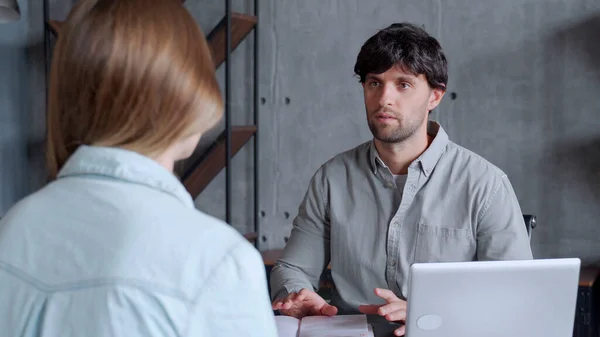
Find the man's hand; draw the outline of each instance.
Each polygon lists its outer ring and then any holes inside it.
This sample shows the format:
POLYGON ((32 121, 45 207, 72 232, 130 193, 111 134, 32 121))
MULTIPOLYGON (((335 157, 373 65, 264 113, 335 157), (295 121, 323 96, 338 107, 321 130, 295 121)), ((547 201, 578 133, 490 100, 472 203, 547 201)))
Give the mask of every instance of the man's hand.
POLYGON ((333 316, 337 314, 338 309, 334 306, 329 305, 323 298, 313 291, 305 288, 297 293, 291 293, 285 298, 275 300, 272 305, 273 310, 279 310, 282 314, 295 317, 299 319, 306 316, 316 316, 320 315, 327 316, 333 316))
MULTIPOLYGON (((384 316, 388 321, 395 322, 404 322, 406 318, 406 310, 407 306, 406 301, 399 299, 392 291, 387 289, 375 288, 375 294, 385 300, 387 304, 377 305, 363 305, 359 306, 359 312, 370 315, 377 315, 384 316)), ((403 325, 394 331, 395 336, 403 336, 405 333, 405 326, 403 325)))

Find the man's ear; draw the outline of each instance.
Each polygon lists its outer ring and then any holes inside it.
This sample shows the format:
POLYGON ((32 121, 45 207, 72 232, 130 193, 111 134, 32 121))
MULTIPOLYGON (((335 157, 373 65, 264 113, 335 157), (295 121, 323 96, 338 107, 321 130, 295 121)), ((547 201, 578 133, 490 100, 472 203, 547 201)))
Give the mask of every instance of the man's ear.
POLYGON ((445 90, 436 88, 431 91, 429 98, 428 104, 428 108, 426 108, 430 111, 434 109, 438 106, 442 99, 445 94, 445 90))

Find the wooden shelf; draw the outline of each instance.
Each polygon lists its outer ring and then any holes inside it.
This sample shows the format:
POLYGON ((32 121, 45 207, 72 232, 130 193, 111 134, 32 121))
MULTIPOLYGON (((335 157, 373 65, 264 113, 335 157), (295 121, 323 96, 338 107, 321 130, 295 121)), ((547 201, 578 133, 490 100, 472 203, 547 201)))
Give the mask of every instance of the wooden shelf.
MULTIPOLYGON (((182 179, 184 185, 193 198, 196 198, 203 190, 226 165, 226 133, 224 130, 217 139, 197 161, 183 174, 182 179)), ((249 141, 256 132, 256 128, 253 124, 249 126, 233 126, 231 132, 231 151, 232 157, 249 141)))
POLYGON ((54 20, 49 20, 48 24, 51 30, 55 36, 58 36, 58 34, 60 30, 63 25, 63 22, 54 20))
POLYGON ((243 235, 249 242, 254 243, 258 238, 258 234, 255 232, 251 232, 243 235))
POLYGON ((276 250, 270 250, 261 252, 261 253, 265 266, 274 266, 275 262, 283 255, 283 249, 278 249, 276 250))
MULTIPOLYGON (((233 12, 231 15, 231 50, 233 51, 239 44, 254 28, 257 22, 257 17, 244 14, 233 12)), ((219 67, 226 59, 226 17, 224 17, 208 35, 207 37, 213 56, 215 67, 219 67)))

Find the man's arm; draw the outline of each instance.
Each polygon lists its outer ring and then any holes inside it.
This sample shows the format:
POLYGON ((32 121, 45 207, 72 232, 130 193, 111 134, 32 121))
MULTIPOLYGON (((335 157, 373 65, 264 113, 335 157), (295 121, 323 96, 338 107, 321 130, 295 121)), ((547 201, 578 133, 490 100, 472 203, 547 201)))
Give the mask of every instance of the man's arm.
POLYGON ((271 294, 272 300, 283 298, 290 293, 297 292, 304 288, 312 290, 318 288, 320 276, 330 260, 330 231, 327 207, 328 202, 324 176, 321 167, 313 176, 301 205, 297 216, 294 220, 291 234, 281 259, 276 262, 271 273, 271 294))
POLYGON ((211 273, 210 279, 202 286, 200 295, 196 301, 190 321, 186 336, 228 336, 277 337, 277 331, 273 312, 269 298, 264 264, 259 252, 250 244, 244 240, 235 247, 232 251, 211 273))
POLYGON ((477 256, 478 260, 520 260, 533 258, 528 235, 526 229, 522 212, 518 200, 507 176, 503 175, 497 182, 488 198, 479 212, 479 217, 477 233, 477 256))

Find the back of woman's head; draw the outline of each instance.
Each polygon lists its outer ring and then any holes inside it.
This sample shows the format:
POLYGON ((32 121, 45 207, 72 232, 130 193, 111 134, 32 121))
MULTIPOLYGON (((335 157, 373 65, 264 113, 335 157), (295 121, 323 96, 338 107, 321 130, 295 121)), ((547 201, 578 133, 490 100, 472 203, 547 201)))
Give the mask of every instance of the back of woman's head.
POLYGON ((216 124, 222 114, 222 100, 210 51, 203 33, 179 0, 79 0, 61 29, 53 54, 49 92, 47 151, 50 178, 54 178, 71 154, 82 144, 126 148, 151 157, 159 154, 175 143, 192 135, 203 133, 216 124))

